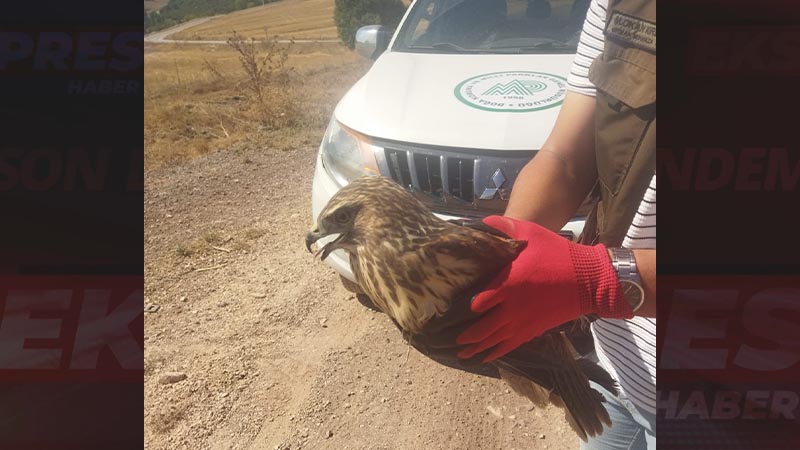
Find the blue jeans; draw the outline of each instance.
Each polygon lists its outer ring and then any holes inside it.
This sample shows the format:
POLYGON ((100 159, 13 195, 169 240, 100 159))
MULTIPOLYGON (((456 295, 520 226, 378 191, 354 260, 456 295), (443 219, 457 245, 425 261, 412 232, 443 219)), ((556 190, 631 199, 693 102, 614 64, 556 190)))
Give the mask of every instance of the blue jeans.
POLYGON ((656 416, 640 410, 622 394, 614 395, 596 383, 590 382, 593 388, 602 394, 606 400, 605 404, 612 422, 612 427, 608 428, 599 436, 589 439, 587 443, 581 442, 580 450, 656 450, 656 416))

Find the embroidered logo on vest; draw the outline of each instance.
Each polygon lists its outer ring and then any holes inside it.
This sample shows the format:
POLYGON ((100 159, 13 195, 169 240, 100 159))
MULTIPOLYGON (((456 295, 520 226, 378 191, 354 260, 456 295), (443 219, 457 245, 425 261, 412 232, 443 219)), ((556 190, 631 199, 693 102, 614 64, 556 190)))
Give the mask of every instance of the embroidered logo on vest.
POLYGON ((656 52, 656 24, 645 20, 616 11, 612 11, 612 15, 607 22, 605 33, 607 36, 649 51, 656 52))

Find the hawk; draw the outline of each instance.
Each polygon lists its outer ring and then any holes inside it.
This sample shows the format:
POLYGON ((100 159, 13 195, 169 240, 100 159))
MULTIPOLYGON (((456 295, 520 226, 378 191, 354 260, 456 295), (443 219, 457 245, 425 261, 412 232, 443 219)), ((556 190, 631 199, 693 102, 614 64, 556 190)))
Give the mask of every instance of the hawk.
MULTIPOLYGON (((426 346, 431 329, 442 329, 440 322, 456 323, 477 317, 469 308, 469 292, 475 292, 514 259, 527 243, 508 239, 479 222, 468 226, 439 219, 410 193, 388 178, 377 176, 366 176, 354 180, 335 194, 321 212, 314 228, 306 235, 306 246, 311 252, 311 246, 325 236, 339 235, 316 251, 324 261, 335 249, 346 251, 357 285, 379 309, 388 315, 418 349, 436 351, 436 345, 426 346)), ((582 440, 601 434, 604 426, 611 423, 602 395, 590 386, 589 379, 613 392, 617 391, 615 383, 608 373, 593 362, 579 356, 565 334, 558 330, 553 330, 490 363, 515 392, 528 398, 540 407, 550 403, 564 408, 567 421, 582 440)))

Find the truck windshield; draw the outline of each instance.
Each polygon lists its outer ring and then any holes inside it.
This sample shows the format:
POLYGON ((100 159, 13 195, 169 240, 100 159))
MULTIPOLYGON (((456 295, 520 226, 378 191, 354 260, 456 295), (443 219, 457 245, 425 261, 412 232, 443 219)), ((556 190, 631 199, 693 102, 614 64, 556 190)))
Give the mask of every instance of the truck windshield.
POLYGON ((418 0, 400 30, 392 50, 404 52, 449 53, 488 53, 492 54, 515 53, 525 54, 534 53, 572 53, 576 51, 589 0, 418 0))

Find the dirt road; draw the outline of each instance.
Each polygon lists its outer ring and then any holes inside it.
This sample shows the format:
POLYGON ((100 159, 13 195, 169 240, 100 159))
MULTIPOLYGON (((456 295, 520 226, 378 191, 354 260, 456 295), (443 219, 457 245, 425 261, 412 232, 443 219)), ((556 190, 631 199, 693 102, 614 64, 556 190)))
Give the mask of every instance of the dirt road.
POLYGON ((145 361, 146 449, 374 449, 399 450, 436 449, 576 449, 578 442, 557 409, 532 410, 528 402, 509 392, 503 383, 440 366, 409 348, 387 318, 362 306, 339 284, 337 275, 305 251, 302 238, 311 222, 310 193, 316 146, 312 143, 292 151, 272 150, 267 142, 256 142, 198 158, 182 165, 146 172, 145 210, 146 303, 160 306, 157 312, 146 314, 145 361))
POLYGON ((162 30, 147 34, 144 37, 144 41, 150 43, 174 43, 175 41, 166 37, 191 27, 205 23, 219 16, 211 16, 209 17, 197 18, 162 30))

